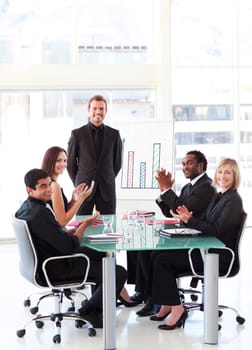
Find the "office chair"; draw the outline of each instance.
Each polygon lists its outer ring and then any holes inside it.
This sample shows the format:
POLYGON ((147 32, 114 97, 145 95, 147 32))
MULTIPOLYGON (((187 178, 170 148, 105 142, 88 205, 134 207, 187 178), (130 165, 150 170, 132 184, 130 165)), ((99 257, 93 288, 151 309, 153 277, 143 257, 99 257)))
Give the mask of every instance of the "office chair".
MULTIPOLYGON (((189 259, 193 275, 190 273, 183 273, 178 276, 178 278, 192 276, 190 286, 191 288, 187 289, 179 288, 179 292, 181 300, 185 307, 188 311, 192 311, 197 310, 204 311, 204 280, 203 275, 197 273, 194 267, 193 262, 193 252, 196 248, 191 248, 188 253, 189 255, 189 259), (191 302, 185 302, 185 294, 190 294, 191 302), (201 282, 201 291, 196 289, 199 281, 201 282), (201 302, 197 302, 199 296, 201 296, 201 302)), ((219 278, 230 278, 235 276, 239 273, 240 269, 240 248, 241 242, 246 225, 247 213, 243 212, 242 218, 239 230, 237 234, 235 245, 233 250, 227 247, 219 248, 214 250, 214 252, 218 252, 220 249, 224 249, 230 253, 230 263, 227 270, 225 274, 219 276, 219 278)), ((245 318, 240 315, 238 311, 234 308, 229 306, 223 305, 218 305, 218 314, 220 318, 224 312, 221 310, 229 309, 233 311, 236 315, 236 321, 240 324, 245 324, 245 318)), ((219 330, 222 328, 219 324, 219 330)))
MULTIPOLYGON (((25 308, 26 307, 30 307, 29 308, 30 313, 34 315, 38 313, 40 305, 41 302, 50 297, 53 297, 53 293, 49 287, 47 291, 39 292, 34 292, 26 297, 26 298, 23 303, 25 308)), ((87 294, 79 290, 88 287, 92 288, 91 289, 91 294, 94 289, 96 285, 96 283, 91 281, 86 281, 84 285, 75 289, 71 289, 70 293, 65 292, 65 296, 71 305, 68 307, 67 311, 72 312, 70 311, 75 311, 75 301, 73 297, 76 296, 82 297, 82 301, 81 304, 83 305, 88 298, 87 294)))
POLYGON ((30 323, 34 322, 37 328, 43 328, 45 319, 54 322, 55 328, 55 334, 53 337, 53 343, 61 343, 61 332, 60 334, 62 319, 70 319, 75 321, 75 325, 78 329, 85 325, 88 329, 88 336, 96 336, 96 331, 89 322, 78 314, 72 311, 65 312, 61 312, 61 306, 65 297, 69 298, 71 296, 72 288, 77 288, 84 285, 87 279, 89 268, 89 258, 84 254, 77 254, 61 256, 51 257, 44 261, 42 267, 44 278, 39 275, 37 254, 30 233, 28 226, 25 220, 18 219, 13 216, 12 222, 18 246, 19 254, 19 269, 22 276, 32 284, 40 288, 51 288, 51 294, 54 304, 54 311, 50 314, 38 314, 26 323, 23 328, 19 329, 16 333, 18 337, 23 337, 26 332, 26 328, 30 323), (79 278, 78 280, 65 280, 54 282, 48 275, 47 269, 50 262, 58 260, 65 260, 78 259, 83 265, 84 276, 79 278))

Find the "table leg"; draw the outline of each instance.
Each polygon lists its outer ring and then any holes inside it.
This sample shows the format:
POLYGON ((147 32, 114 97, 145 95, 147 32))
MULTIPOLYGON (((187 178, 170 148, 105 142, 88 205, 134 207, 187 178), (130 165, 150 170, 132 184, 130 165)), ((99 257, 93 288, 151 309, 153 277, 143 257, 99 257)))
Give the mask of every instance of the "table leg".
POLYGON ((112 350, 116 349, 116 306, 115 283, 115 258, 114 253, 108 253, 109 255, 103 258, 103 332, 104 350, 112 350))
POLYGON ((206 253, 204 261, 204 343, 209 344, 218 344, 218 272, 219 258, 218 254, 206 253))

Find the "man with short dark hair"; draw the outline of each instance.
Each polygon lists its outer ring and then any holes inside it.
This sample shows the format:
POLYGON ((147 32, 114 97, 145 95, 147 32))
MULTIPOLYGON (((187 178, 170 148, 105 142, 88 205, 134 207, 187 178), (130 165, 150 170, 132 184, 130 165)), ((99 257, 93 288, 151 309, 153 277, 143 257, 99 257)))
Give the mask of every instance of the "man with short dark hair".
POLYGON ((156 201, 165 216, 171 216, 170 211, 171 208, 174 212, 178 206, 185 205, 189 210, 193 212, 194 217, 199 217, 205 210, 208 206, 216 191, 212 185, 212 181, 206 173, 207 167, 207 160, 204 154, 199 151, 194 150, 186 153, 186 154, 182 161, 182 170, 186 178, 191 181, 183 187, 179 196, 174 192, 172 188, 174 181, 170 172, 166 172, 165 169, 158 170, 156 178, 158 182, 160 190, 160 196, 156 201))
MULTIPOLYGON (((162 168, 157 173, 156 178, 158 182, 160 191, 160 195, 156 202, 162 211, 164 215, 170 217, 170 210, 176 212, 177 206, 185 205, 189 210, 193 212, 194 217, 199 217, 207 208, 215 194, 216 190, 212 185, 212 181, 206 173, 207 167, 207 160, 205 156, 201 151, 193 150, 186 153, 186 154, 182 161, 182 170, 186 178, 191 181, 183 187, 179 196, 173 191, 172 187, 174 183, 171 173, 162 168)), ((146 292, 147 287, 146 286, 149 272, 150 256, 150 251, 137 252, 136 283, 136 293, 130 298, 134 301, 139 300, 145 301, 145 305, 141 310, 137 311, 137 316, 148 316, 156 313, 158 309, 158 306, 152 304, 146 292)))
MULTIPOLYGON (((59 225, 50 206, 47 202, 51 200, 52 191, 51 186, 51 179, 45 171, 40 169, 32 169, 26 174, 24 179, 28 195, 28 197, 23 203, 15 215, 17 218, 25 220, 28 225, 34 245, 38 255, 38 262, 40 278, 44 279, 44 275, 42 269, 42 265, 45 259, 54 256, 58 256, 69 255, 77 253, 84 253, 90 258, 90 267, 88 279, 96 282, 96 288, 90 299, 79 311, 81 315, 92 323, 95 328, 102 328, 102 259, 106 253, 101 253, 80 245, 85 229, 96 221, 99 216, 97 211, 93 216, 82 221, 74 233, 69 233, 59 225)), ((83 265, 78 261, 73 262, 58 260, 51 264, 49 274, 54 281, 82 276, 84 272, 83 265)), ((118 298, 127 277, 126 271, 123 267, 116 265, 116 293, 118 298)))

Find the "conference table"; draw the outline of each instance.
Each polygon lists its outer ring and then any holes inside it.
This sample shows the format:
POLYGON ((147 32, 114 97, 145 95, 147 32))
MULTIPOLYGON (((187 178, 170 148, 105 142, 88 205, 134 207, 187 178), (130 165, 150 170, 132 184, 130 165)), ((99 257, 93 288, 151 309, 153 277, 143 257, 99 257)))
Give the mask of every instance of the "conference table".
MULTIPOLYGON (((214 237, 207 237, 202 235, 182 237, 164 237, 160 235, 153 229, 152 220, 147 219, 144 228, 135 228, 131 233, 131 239, 123 237, 116 242, 93 243, 88 240, 86 236, 101 234, 104 232, 104 226, 101 222, 89 227, 85 232, 83 239, 82 244, 94 250, 107 253, 103 260, 103 344, 105 350, 112 350, 116 349, 116 306, 115 283, 115 275, 116 253, 123 251, 156 250, 169 250, 198 248, 201 251, 204 261, 204 343, 209 344, 218 344, 218 265, 219 267, 218 254, 209 253, 209 248, 221 248, 225 246, 221 241, 214 237)), ((125 215, 117 214, 111 216, 113 220, 113 224, 112 229, 114 233, 125 233, 125 215)), ((177 227, 177 225, 169 224, 164 226, 167 228, 177 227)), ((87 216, 77 216, 75 220, 82 220, 87 216)))

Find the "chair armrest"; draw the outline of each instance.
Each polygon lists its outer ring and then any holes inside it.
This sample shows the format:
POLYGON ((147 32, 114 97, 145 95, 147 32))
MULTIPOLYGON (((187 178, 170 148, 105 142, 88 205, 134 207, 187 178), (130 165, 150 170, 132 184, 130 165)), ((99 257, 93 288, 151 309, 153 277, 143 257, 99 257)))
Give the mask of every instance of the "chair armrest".
POLYGON ((192 270, 193 275, 199 278, 204 278, 204 275, 202 274, 197 273, 194 267, 192 255, 192 252, 195 250, 200 250, 202 259, 203 262, 204 260, 204 258, 202 250, 199 248, 192 248, 188 250, 188 256, 191 270, 192 270))
POLYGON ((74 254, 60 256, 56 256, 48 258, 43 262, 42 267, 43 272, 47 283, 50 288, 61 288, 59 287, 66 288, 75 288, 81 286, 86 282, 89 270, 90 264, 89 257, 85 254, 79 253, 74 254), (62 285, 56 284, 58 283, 53 283, 49 277, 47 271, 47 264, 52 261, 61 260, 73 260, 78 258, 78 259, 82 258, 86 265, 86 270, 84 275, 82 279, 79 283, 70 283, 67 281, 62 285))
MULTIPOLYGON (((234 262, 235 258, 235 254, 231 248, 227 247, 221 247, 219 248, 214 248, 215 251, 221 250, 225 250, 229 252, 231 256, 231 258, 227 271, 224 275, 218 276, 221 278, 226 278, 230 275, 234 262)), ((202 250, 199 248, 191 248, 190 250, 189 248, 188 254, 190 265, 190 267, 194 275, 199 278, 203 278, 204 276, 204 275, 197 273, 193 263, 192 252, 196 249, 200 249, 202 257, 203 262, 204 260, 204 258, 202 250)))

